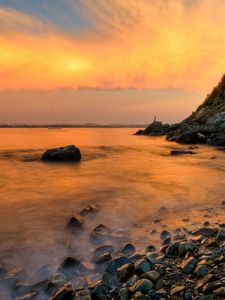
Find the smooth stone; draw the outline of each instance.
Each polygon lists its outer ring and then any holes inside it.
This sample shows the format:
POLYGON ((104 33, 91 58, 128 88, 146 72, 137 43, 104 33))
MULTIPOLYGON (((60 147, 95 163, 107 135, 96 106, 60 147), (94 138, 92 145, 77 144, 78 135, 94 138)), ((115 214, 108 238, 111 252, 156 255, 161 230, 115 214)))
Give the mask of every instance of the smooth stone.
POLYGON ((78 148, 74 145, 69 145, 69 146, 51 149, 49 149, 42 154, 41 160, 46 161, 80 161, 81 159, 81 154, 79 148, 78 148))
POLYGON ((75 258, 71 257, 67 257, 63 262, 59 268, 59 272, 64 274, 66 276, 72 276, 72 274, 74 274, 78 272, 81 265, 80 261, 75 258))
POLYGON ((83 222, 80 216, 75 214, 72 216, 71 216, 66 226, 67 229, 73 233, 76 233, 81 230, 84 229, 83 222))
POLYGON ((194 247, 194 244, 191 242, 180 242, 179 245, 179 256, 185 256, 186 253, 190 251, 193 251, 194 247))
POLYGON ((133 264, 126 264, 117 269, 117 277, 119 281, 123 282, 127 280, 130 275, 132 275, 134 268, 133 264))
POLYGON ((136 275, 132 275, 128 280, 126 283, 127 286, 130 287, 139 280, 139 277, 136 275))
POLYGON ((95 300, 99 299, 99 300, 103 299, 107 299, 106 297, 109 293, 109 288, 101 282, 99 283, 98 283, 96 287, 94 289, 91 295, 92 300, 93 299, 97 299, 95 300))
POLYGON ((152 264, 148 259, 141 259, 137 261, 136 261, 134 265, 134 269, 136 274, 139 275, 140 275, 147 272, 151 270, 153 265, 152 264))
POLYGON ((145 294, 149 291, 153 289, 154 285, 150 280, 146 279, 141 279, 137 281, 131 288, 131 290, 132 292, 139 291, 145 294))
POLYGON ((195 267, 196 267, 198 260, 196 258, 192 257, 191 257, 187 259, 182 262, 181 267, 184 273, 189 274, 191 274, 195 267))
POLYGON ((97 261, 95 260, 99 258, 98 257, 105 253, 110 253, 111 255, 114 251, 114 249, 112 245, 103 245, 101 246, 96 248, 93 255, 93 261, 97 261))
POLYGON ((170 257, 174 257, 179 256, 179 242, 175 242, 169 246, 166 250, 166 256, 170 257))
POLYGON ((130 243, 126 244, 122 249, 121 252, 125 255, 133 255, 131 254, 135 253, 135 247, 130 243))
POLYGON ((152 252, 156 251, 156 249, 154 245, 150 245, 146 247, 146 252, 152 252))
POLYGON ((111 254, 109 253, 105 253, 100 255, 95 259, 95 262, 96 264, 100 264, 105 263, 111 260, 112 258, 111 254))
POLYGON ((208 271, 208 270, 207 266, 203 264, 204 265, 201 265, 197 266, 197 267, 194 272, 194 275, 200 278, 206 275, 208 271))
POLYGON ((161 239, 163 240, 171 236, 170 232, 166 230, 163 230, 160 234, 161 239))
POLYGON ((142 275, 142 278, 148 279, 153 282, 156 283, 160 277, 161 276, 158 272, 154 270, 151 270, 147 272, 142 275))
POLYGON ((106 226, 102 224, 99 224, 99 225, 95 227, 95 228, 91 234, 90 236, 91 240, 95 241, 97 240, 106 239, 104 238, 109 238, 109 237, 111 234, 112 233, 110 229, 106 226))
POLYGON ((129 259, 127 257, 123 256, 116 258, 112 260, 107 264, 106 271, 112 274, 115 274, 118 268, 122 267, 124 265, 129 263, 129 259))
POLYGON ((182 292, 186 289, 186 286, 182 285, 179 286, 179 285, 171 289, 170 294, 172 296, 177 295, 175 294, 180 294, 182 292))

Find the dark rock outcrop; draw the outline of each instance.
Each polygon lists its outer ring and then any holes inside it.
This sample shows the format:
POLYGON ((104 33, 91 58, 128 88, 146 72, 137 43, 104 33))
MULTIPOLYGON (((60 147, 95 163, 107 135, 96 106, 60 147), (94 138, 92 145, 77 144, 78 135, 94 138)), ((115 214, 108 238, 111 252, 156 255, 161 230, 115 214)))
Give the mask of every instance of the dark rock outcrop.
POLYGON ((220 82, 206 98, 206 100, 198 107, 196 111, 191 114, 190 116, 180 123, 173 126, 167 135, 167 139, 181 143, 187 144, 206 143, 210 145, 222 147, 225 146, 225 74, 220 82))
POLYGON ((162 124, 164 123, 157 121, 155 121, 149 125, 146 129, 137 131, 136 134, 137 135, 144 135, 157 136, 166 135, 169 131, 171 126, 168 124, 162 124))
POLYGON ((167 136, 167 140, 176 142, 184 144, 207 144, 218 147, 225 147, 225 74, 219 83, 207 97, 205 101, 198 107, 196 111, 191 114, 188 118, 177 124, 170 125, 155 121, 151 124, 144 130, 140 130, 135 134, 140 135, 148 135, 152 136, 165 135, 167 136))
POLYGON ((42 161, 80 161, 81 159, 81 154, 79 148, 78 148, 74 145, 71 145, 59 148, 49 149, 43 153, 42 157, 41 158, 42 161))

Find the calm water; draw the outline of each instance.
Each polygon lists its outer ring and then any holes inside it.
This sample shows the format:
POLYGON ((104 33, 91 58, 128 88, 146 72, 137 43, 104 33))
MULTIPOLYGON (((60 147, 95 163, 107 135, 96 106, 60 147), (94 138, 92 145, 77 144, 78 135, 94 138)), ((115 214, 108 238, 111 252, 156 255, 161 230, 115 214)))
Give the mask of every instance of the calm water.
MULTIPOLYGON (((133 135, 134 129, 65 129, 59 130, 37 129, 0 129, 0 260, 9 268, 21 267, 26 269, 31 279, 37 276, 38 268, 45 264, 50 264, 53 268, 72 250, 74 255, 88 261, 92 247, 89 242, 88 236, 93 228, 100 223, 107 225, 115 231, 123 234, 122 242, 133 240, 140 248, 143 243, 148 243, 157 238, 149 235, 151 229, 161 226, 154 223, 155 218, 159 217, 164 220, 164 225, 173 228, 177 226, 184 226, 182 219, 189 214, 201 223, 201 210, 205 207, 214 207, 224 199, 225 185, 225 154, 203 145, 196 151, 198 155, 173 157, 167 155, 172 148, 185 148, 178 145, 166 142, 163 137, 153 138, 133 135), (42 163, 38 159, 43 151, 47 148, 62 146, 75 143, 80 149, 83 156, 82 162, 78 164, 64 164, 42 163), (85 219, 85 233, 80 237, 70 237, 65 230, 65 224, 71 213, 77 212, 89 204, 99 205, 100 210, 96 218, 85 219), (169 211, 163 216, 159 216, 161 207, 166 207, 169 211)), ((217 215, 220 222, 223 216, 217 215)))

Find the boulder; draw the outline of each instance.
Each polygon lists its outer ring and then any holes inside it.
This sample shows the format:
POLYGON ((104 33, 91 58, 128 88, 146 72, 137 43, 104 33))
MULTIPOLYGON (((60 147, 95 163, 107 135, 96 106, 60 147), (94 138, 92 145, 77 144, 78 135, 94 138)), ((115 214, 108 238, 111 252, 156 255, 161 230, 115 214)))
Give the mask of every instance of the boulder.
POLYGON ((112 233, 110 229, 106 226, 102 224, 99 224, 99 225, 95 227, 95 228, 91 234, 90 237, 92 241, 100 241, 105 239, 110 238, 111 233, 112 233))
POLYGON ((145 294, 149 291, 152 290, 154 285, 153 284, 150 280, 146 279, 141 279, 135 283, 131 288, 131 290, 132 292, 139 291, 143 293, 144 294, 145 294))
POLYGON ((175 242, 169 246, 166 250, 166 256, 170 257, 174 257, 179 256, 179 242, 175 242))
POLYGON ((78 215, 74 215, 72 216, 71 216, 66 226, 67 229, 73 233, 76 233, 84 228, 83 225, 83 223, 81 217, 78 215))
POLYGON ((135 247, 130 243, 126 244, 122 249, 121 252, 125 255, 133 255, 131 254, 135 253, 135 247))
POLYGON ((114 251, 114 249, 112 245, 103 245, 101 246, 96 248, 93 255, 93 261, 95 262, 99 261, 99 258, 103 256, 102 255, 112 254, 114 251))
POLYGON ((180 155, 195 154, 196 154, 196 153, 190 150, 172 150, 170 153, 170 155, 174 156, 179 155, 180 155))
POLYGON ((197 259, 193 257, 189 257, 189 258, 183 261, 181 265, 181 267, 184 273, 189 274, 191 274, 197 264, 198 260, 197 259))
POLYGON ((161 122, 155 120, 155 121, 150 124, 146 129, 137 131, 136 134, 137 135, 148 135, 155 136, 166 135, 169 131, 171 126, 168 124, 164 124, 161 122))
POLYGON ((74 145, 71 145, 59 148, 49 149, 43 153, 42 157, 41 158, 42 161, 80 161, 81 159, 81 154, 79 148, 78 148, 74 145))

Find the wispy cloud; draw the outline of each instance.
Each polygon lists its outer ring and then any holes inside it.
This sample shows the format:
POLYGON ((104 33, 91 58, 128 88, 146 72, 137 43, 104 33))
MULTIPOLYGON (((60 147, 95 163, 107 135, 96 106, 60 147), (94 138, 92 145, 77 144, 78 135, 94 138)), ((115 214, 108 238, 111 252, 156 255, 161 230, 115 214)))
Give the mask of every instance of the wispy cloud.
MULTIPOLYGON (((69 12, 71 23, 71 15, 86 21, 87 26, 78 28, 75 21, 71 28, 63 27, 61 23, 53 22, 45 16, 41 17, 18 11, 12 8, 0 7, 0 89, 40 89, 45 90, 65 87, 69 88, 112 89, 143 88, 161 89, 170 88, 198 90, 208 90, 219 78, 225 70, 225 58, 224 54, 225 44, 225 21, 224 17, 225 9, 225 2, 220 0, 188 0, 157 0, 153 1, 139 0, 81 0, 65 0, 66 6, 69 12)), ((66 10, 61 13, 65 18, 66 10)), ((61 14, 57 10, 57 15, 61 14)))

